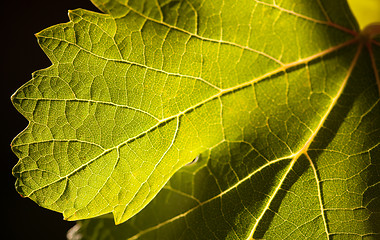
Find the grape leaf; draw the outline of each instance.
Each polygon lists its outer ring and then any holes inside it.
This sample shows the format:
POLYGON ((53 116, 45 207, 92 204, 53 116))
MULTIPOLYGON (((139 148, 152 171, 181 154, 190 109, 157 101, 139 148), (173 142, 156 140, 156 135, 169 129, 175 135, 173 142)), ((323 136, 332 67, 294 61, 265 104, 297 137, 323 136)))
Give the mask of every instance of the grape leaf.
POLYGON ((90 238, 171 238, 234 239, 331 238, 376 237, 379 233, 379 156, 379 71, 380 42, 361 35, 345 1, 192 1, 141 1, 93 0, 104 15, 80 9, 69 12, 70 22, 54 26, 36 34, 40 45, 53 63, 51 67, 35 72, 32 79, 11 96, 14 105, 30 122, 27 128, 13 140, 12 149, 20 159, 14 169, 17 190, 42 206, 63 213, 65 219, 72 220, 96 217, 112 212, 114 220, 106 217, 82 222, 77 234, 90 238), (113 222, 123 223, 149 204, 145 209, 129 221, 113 228, 113 222), (187 166, 194 158, 199 160, 187 166))

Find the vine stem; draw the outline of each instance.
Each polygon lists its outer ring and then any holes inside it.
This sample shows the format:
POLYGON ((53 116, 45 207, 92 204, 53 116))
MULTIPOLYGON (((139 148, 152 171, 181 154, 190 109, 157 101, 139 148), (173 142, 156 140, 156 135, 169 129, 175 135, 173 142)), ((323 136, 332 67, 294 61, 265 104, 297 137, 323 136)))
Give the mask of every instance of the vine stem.
POLYGON ((366 42, 373 39, 376 36, 380 35, 380 22, 377 22, 370 24, 366 26, 363 30, 360 35, 362 36, 362 37, 366 42))

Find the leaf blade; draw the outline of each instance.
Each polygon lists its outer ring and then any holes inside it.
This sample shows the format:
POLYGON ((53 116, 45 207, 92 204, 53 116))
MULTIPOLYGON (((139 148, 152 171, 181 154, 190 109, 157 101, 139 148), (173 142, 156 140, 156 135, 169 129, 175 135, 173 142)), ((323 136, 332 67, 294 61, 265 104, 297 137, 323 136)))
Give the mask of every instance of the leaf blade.
MULTIPOLYGON (((350 61, 355 55, 353 48, 359 40, 355 36, 355 24, 343 27, 331 22, 329 13, 318 0, 307 4, 317 4, 319 13, 309 11, 307 5, 299 8, 300 12, 284 6, 257 1, 242 9, 222 4, 200 6, 190 2, 171 6, 181 12, 192 6, 189 19, 194 19, 188 25, 168 7, 151 4, 146 9, 110 1, 100 7, 105 11, 110 10, 111 15, 97 14, 78 9, 70 13, 70 22, 53 27, 38 34, 41 45, 53 63, 53 67, 35 74, 35 78, 13 97, 16 106, 32 123, 13 143, 15 152, 30 152, 33 144, 46 151, 34 150, 34 158, 24 157, 15 169, 15 174, 26 181, 40 179, 37 189, 49 189, 34 200, 62 213, 71 220, 92 217, 113 211, 116 223, 121 223, 140 211, 158 192, 174 172, 205 150, 213 152, 221 145, 229 147, 229 142, 249 148, 248 154, 256 153, 254 166, 268 162, 279 163, 300 155, 313 141, 339 97, 346 84, 345 72, 350 71, 350 61), (40 173, 32 173, 43 159, 50 164, 49 156, 67 163, 57 167, 45 166, 40 173), (246 29, 239 31, 230 26, 247 20, 257 32, 246 29), (74 149, 80 152, 75 160, 56 155, 55 148, 67 154, 74 149), (240 11, 243 18, 227 22, 237 14, 228 15, 226 10, 240 11), (261 29, 259 20, 264 16, 274 25, 261 29), (302 35, 288 26, 290 22, 295 29, 302 27, 310 28, 302 35), (313 38, 316 44, 299 48, 300 43, 313 38), (98 157, 88 158, 86 152, 104 151, 98 157), (44 183, 47 173, 59 176, 49 183, 44 183), (207 14, 224 12, 209 20, 207 14), (48 147, 42 147, 43 140, 53 142, 48 147), (294 41, 294 45, 283 43, 286 38, 294 41), (50 132, 48 125, 53 123, 55 131, 50 132), (265 36, 273 46, 267 48, 265 36), (69 167, 73 160, 79 167, 69 167), (59 193, 46 199, 54 191, 59 193), (33 143, 35 137, 43 138, 33 143), (107 4, 115 5, 109 10, 107 4)), ((247 170, 235 163, 234 167, 218 159, 216 164, 210 157, 210 176, 217 185, 209 188, 229 193, 240 187, 240 179, 250 180, 256 176, 255 168, 247 170)), ((210 191, 215 196, 205 200, 210 209, 202 208, 203 214, 219 218, 224 224, 224 230, 207 220, 205 230, 210 237, 227 236, 237 237, 255 235, 255 231, 238 230, 233 220, 209 211, 217 206, 209 204, 225 195, 210 191)), ((268 188, 266 193, 276 198, 285 179, 281 177, 282 169, 270 176, 279 188, 268 188)), ((256 213, 258 219, 267 218, 266 211, 256 213)), ((301 235, 306 233, 295 230, 292 234, 301 235)), ((272 202, 260 201, 269 208, 272 202)), ((303 156, 300 166, 309 160, 303 156)), ((222 149, 228 157, 233 153, 222 149)), ((36 188, 23 183, 24 188, 36 188)), ((268 229, 257 234, 271 233, 268 229)), ((257 225, 244 227, 257 229, 257 225)), ((286 173, 294 169, 288 166, 286 173)), ((193 196, 187 192, 182 196, 193 196)), ((245 210, 244 214, 253 214, 245 210)), ((30 190, 19 190, 24 193, 30 190)))

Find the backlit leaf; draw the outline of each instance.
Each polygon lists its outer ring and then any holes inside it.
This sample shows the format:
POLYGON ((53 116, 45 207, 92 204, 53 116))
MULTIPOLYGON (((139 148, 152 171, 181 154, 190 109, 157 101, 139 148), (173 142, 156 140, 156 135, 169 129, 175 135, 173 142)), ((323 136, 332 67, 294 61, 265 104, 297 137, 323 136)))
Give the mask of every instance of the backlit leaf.
POLYGON ((11 96, 14 105, 31 123, 12 143, 12 148, 20 160, 14 169, 17 190, 42 206, 60 212, 69 220, 86 219, 112 212, 114 220, 106 217, 80 222, 81 229, 71 234, 88 239, 263 239, 349 239, 376 238, 379 234, 380 115, 379 94, 380 42, 361 35, 345 1, 340 0, 254 1, 221 0, 217 1, 152 1, 93 0, 104 15, 80 9, 69 12, 70 22, 48 28, 36 35, 41 46, 53 63, 51 67, 35 72, 32 79, 11 96), (119 226, 112 225, 125 222, 146 206, 144 210, 129 221, 119 226), (197 162, 185 165, 198 157, 197 162))

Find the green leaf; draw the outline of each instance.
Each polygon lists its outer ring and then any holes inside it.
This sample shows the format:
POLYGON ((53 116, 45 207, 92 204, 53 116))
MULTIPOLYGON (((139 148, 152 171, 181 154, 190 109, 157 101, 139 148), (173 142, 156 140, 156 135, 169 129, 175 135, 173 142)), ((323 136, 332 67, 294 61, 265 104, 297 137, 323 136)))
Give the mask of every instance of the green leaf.
POLYGON ((93 2, 106 14, 100 14, 79 9, 69 13, 70 22, 54 26, 37 34, 38 41, 54 65, 34 73, 33 79, 20 88, 12 97, 13 104, 31 123, 11 144, 20 161, 14 168, 17 190, 42 206, 60 212, 69 220, 89 218, 112 212, 114 219, 106 217, 80 222, 80 229, 70 233, 88 239, 156 239, 294 239, 298 238, 331 239, 377 238, 380 230, 380 175, 379 152, 380 114, 379 97, 380 41, 361 35, 345 1, 232 1, 137 1, 97 0, 93 2), (113 226, 130 218, 144 208, 140 213, 123 225, 113 226), (197 162, 184 167, 198 156, 197 162))

